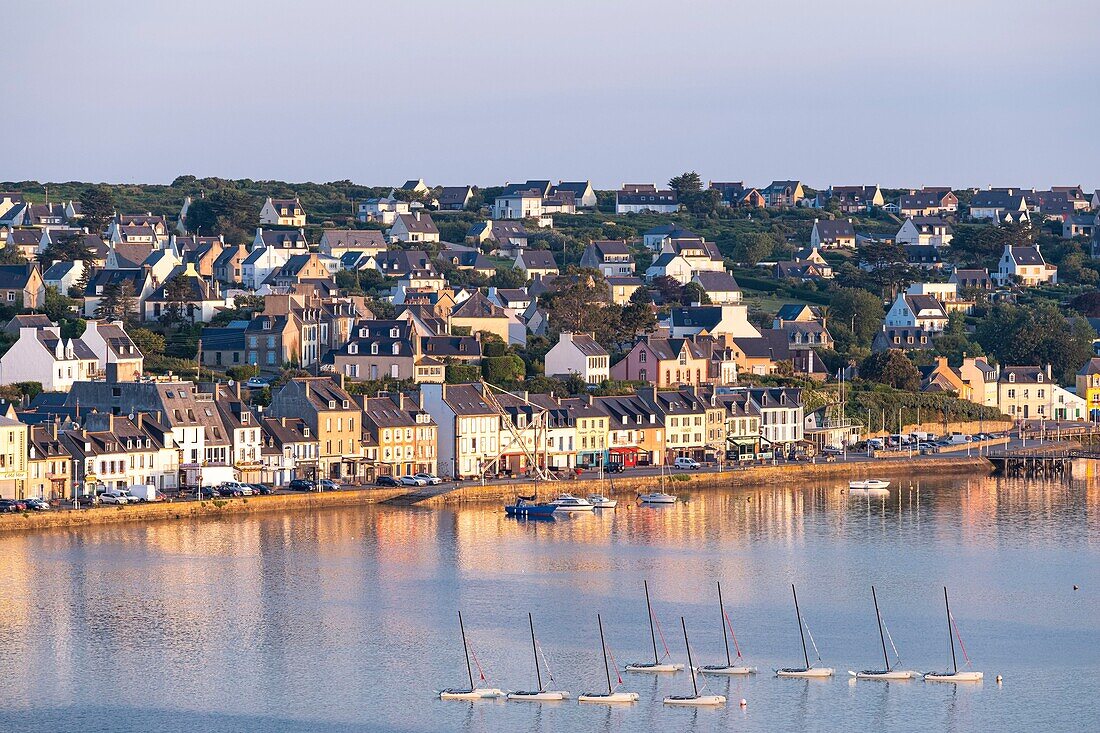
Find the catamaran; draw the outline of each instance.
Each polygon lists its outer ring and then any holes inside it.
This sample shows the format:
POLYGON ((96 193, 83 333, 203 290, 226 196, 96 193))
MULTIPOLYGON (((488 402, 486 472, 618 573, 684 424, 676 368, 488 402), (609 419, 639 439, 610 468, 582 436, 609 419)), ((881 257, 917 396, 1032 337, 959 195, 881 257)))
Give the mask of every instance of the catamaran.
MULTIPOLYGON (((507 695, 507 700, 544 702, 551 701, 560 701, 569 697, 569 693, 564 691, 549 691, 544 689, 539 658, 539 650, 534 631, 532 614, 529 612, 529 621, 534 659, 538 686, 536 691, 520 691, 512 692, 507 695)), ((547 668, 551 683, 553 681, 553 676, 547 668)))
POLYGON ((656 632, 660 632, 660 625, 652 609, 648 588, 648 581, 644 581, 644 586, 654 657, 653 663, 643 662, 637 662, 626 665, 625 670, 632 672, 650 672, 654 673, 675 672, 683 670, 685 665, 678 663, 674 663, 665 661, 671 656, 664 639, 662 631, 661 636, 665 654, 663 658, 658 657, 656 642, 656 632))
POLYGON ((573 495, 569 493, 563 493, 550 503, 557 507, 557 511, 562 512, 593 511, 594 505, 587 500, 573 495))
POLYGON ((743 675, 755 673, 757 668, 744 665, 742 655, 730 620, 724 609, 720 580, 717 584, 722 629, 726 655, 726 665, 705 665, 698 668, 699 672, 704 674, 727 675, 743 675), (731 659, 729 641, 732 635, 735 650, 737 664, 731 659))
POLYGON ((685 617, 681 617, 682 625, 693 687, 693 694, 689 696, 674 695, 665 697, 663 703, 667 705, 688 706, 710 706, 725 705, 726 697, 722 695, 700 695, 697 684, 686 627, 685 617))
POLYGON ((480 687, 475 687, 472 673, 471 660, 472 656, 479 669, 479 682, 486 682, 486 676, 480 664, 472 654, 467 642, 461 611, 459 611, 458 615, 465 656, 469 682, 469 687, 464 689, 454 688, 449 688, 440 692, 440 698, 444 700, 467 700, 496 699, 504 696, 504 692, 498 688, 480 687))
MULTIPOLYGON (((892 680, 904 680, 911 679, 918 675, 914 671, 894 669, 887 654, 886 645, 886 638, 889 634, 882 617, 877 600, 877 595, 873 585, 872 592, 884 659, 884 668, 880 670, 865 670, 858 672, 849 671, 850 675, 859 679, 892 680)), ((891 636, 890 643, 898 662, 901 660, 891 636)))
MULTIPOLYGON (((608 689, 606 693, 600 692, 589 692, 578 696, 578 701, 582 703, 601 703, 605 704, 618 703, 629 703, 636 702, 640 696, 635 692, 616 691, 612 684, 608 659, 609 654, 607 645, 604 638, 601 615, 597 616, 606 677, 608 689)), ((623 680, 616 669, 618 684, 622 686, 623 680)))
POLYGON ((959 682, 978 682, 983 680, 984 674, 980 671, 959 671, 954 646, 954 639, 957 635, 967 668, 971 667, 971 662, 968 656, 957 626, 950 611, 947 589, 944 586, 944 594, 952 661, 953 672, 930 672, 923 675, 924 681, 959 682))
MULTIPOLYGON (((812 667, 809 662, 805 636, 810 632, 804 626, 797 599, 797 593, 792 583, 792 591, 804 654, 805 667, 799 668, 784 668, 776 671, 777 677, 812 678, 821 678, 833 676, 834 672, 833 668, 823 667, 812 667)), ((811 633, 810 640, 817 656, 817 662, 821 661, 820 655, 811 633)))

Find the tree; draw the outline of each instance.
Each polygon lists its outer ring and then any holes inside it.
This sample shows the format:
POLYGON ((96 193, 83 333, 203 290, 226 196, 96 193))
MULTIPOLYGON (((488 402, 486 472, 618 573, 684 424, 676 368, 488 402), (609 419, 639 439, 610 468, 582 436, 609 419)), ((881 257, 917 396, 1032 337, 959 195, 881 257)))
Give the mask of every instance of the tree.
POLYGON ((668 181, 669 188, 676 192, 681 197, 684 195, 702 191, 702 180, 700 175, 694 171, 690 171, 681 174, 672 178, 668 181))
POLYGON ((712 302, 709 296, 702 286, 694 282, 690 282, 683 287, 682 295, 682 299, 685 304, 699 303, 703 305, 708 305, 712 302))
POLYGON ((136 313, 137 304, 131 280, 124 280, 120 282, 107 283, 103 288, 102 297, 95 310, 95 314, 98 319, 115 320, 120 320, 126 323, 132 321, 136 313))
POLYGON ((226 373, 229 378, 239 382, 244 382, 251 378, 259 375, 260 371, 259 367, 255 365, 239 365, 228 368, 226 373))
POLYGON ((27 260, 17 248, 13 246, 5 246, 0 249, 0 264, 26 264, 27 260))
POLYGON ((135 328, 128 331, 129 336, 142 354, 147 357, 157 355, 163 355, 165 351, 166 345, 165 336, 146 328, 135 328))
POLYGON ((482 358, 482 370, 485 380, 494 384, 504 384, 523 380, 525 373, 524 361, 519 357, 513 354, 507 354, 502 356, 482 358))
POLYGON ((860 272, 855 282, 845 282, 844 285, 860 286, 879 294, 889 291, 892 298, 903 287, 915 280, 914 268, 910 265, 904 247, 892 241, 870 242, 861 247, 858 253, 860 272))
POLYGON ((884 384, 897 389, 912 391, 919 391, 921 379, 920 372, 904 352, 897 349, 890 349, 883 352, 873 354, 865 359, 860 365, 859 371, 862 378, 884 384))
POLYGON ((677 199, 689 212, 706 215, 714 214, 721 202, 721 194, 715 190, 703 190, 701 178, 697 172, 693 171, 683 173, 669 180, 669 187, 677 193, 677 199))
POLYGON ((645 287, 639 287, 632 294, 627 305, 623 308, 620 318, 623 336, 630 340, 636 335, 650 333, 656 329, 657 325, 656 319, 651 298, 648 291, 645 287))
POLYGON ((985 354, 980 344, 972 340, 966 330, 965 319, 961 313, 957 311, 951 313, 947 324, 944 330, 934 341, 934 353, 938 356, 943 356, 948 358, 949 363, 957 365, 962 363, 964 356, 981 356, 985 354))
POLYGON ((232 186, 224 186, 213 191, 210 195, 192 202, 187 211, 185 222, 188 230, 203 235, 223 235, 227 242, 236 244, 243 243, 248 240, 248 231, 252 229, 258 220, 258 208, 252 198, 242 191, 232 186))
POLYGON ((56 323, 74 316, 75 301, 59 291, 55 286, 46 286, 45 293, 43 311, 46 316, 52 321, 56 323))
POLYGON ((80 197, 82 220, 82 225, 90 232, 98 235, 104 233, 115 213, 115 202, 110 188, 102 185, 96 185, 84 189, 80 197))
POLYGON ((744 234, 735 235, 733 251, 733 259, 740 263, 748 265, 754 265, 762 260, 768 259, 773 253, 776 243, 775 237, 769 233, 752 232, 744 234))
POLYGON ((490 285, 499 288, 521 288, 525 286, 526 282, 526 276, 523 271, 516 268, 503 268, 497 268, 495 273, 490 279, 490 285))
POLYGON ((1067 319, 1053 302, 1045 301, 1026 307, 1003 303, 995 304, 977 324, 974 337, 986 352, 993 355, 1004 365, 1050 365, 1057 380, 1067 383, 1073 381, 1076 371, 1092 354, 1092 343, 1096 333, 1084 318, 1067 319))
POLYGON ((661 297, 661 302, 665 305, 677 305, 683 303, 683 294, 684 288, 676 279, 669 276, 661 276, 653 279, 651 283, 652 288, 661 297))
POLYGON ((160 319, 162 323, 169 326, 184 323, 187 319, 185 315, 185 309, 192 299, 193 295, 191 278, 182 274, 168 280, 164 285, 165 307, 160 319))
POLYGON ((1096 291, 1091 291, 1079 295, 1073 298, 1069 304, 1071 308, 1086 317, 1093 318, 1100 317, 1100 292, 1096 291))
POLYGON ((865 290, 857 288, 837 288, 830 301, 828 327, 837 344, 837 350, 841 352, 847 351, 851 346, 869 347, 875 335, 879 330, 885 314, 882 302, 877 296, 865 290))
POLYGON ((83 232, 77 231, 52 241, 39 256, 39 261, 45 266, 55 261, 81 261, 88 265, 95 259, 96 255, 92 250, 83 232))

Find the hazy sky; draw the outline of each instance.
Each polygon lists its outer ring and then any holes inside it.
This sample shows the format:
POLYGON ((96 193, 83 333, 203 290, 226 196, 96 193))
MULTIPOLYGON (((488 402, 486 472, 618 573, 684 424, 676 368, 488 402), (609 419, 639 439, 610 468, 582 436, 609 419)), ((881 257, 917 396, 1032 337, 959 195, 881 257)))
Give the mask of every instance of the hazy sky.
POLYGON ((697 169, 705 180, 743 180, 758 186, 777 178, 798 178, 811 185, 878 183, 885 186, 1100 184, 1100 11, 1082 0, 765 1, 425 0, 280 2, 276 0, 98 0, 87 3, 23 0, 5 8, 5 70, 0 77, 6 150, 0 161, 0 179, 169 182, 178 174, 388 184, 422 176, 430 185, 482 184, 530 178, 590 179, 600 188, 626 181, 660 182, 685 169, 697 169))

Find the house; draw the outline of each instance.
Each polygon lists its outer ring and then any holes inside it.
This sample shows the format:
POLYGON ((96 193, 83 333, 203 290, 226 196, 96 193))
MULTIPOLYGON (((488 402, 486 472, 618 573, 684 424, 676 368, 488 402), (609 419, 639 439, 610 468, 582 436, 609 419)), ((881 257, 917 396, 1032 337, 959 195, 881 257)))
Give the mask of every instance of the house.
POLYGON ((259 220, 261 225, 268 225, 286 227, 303 228, 306 224, 306 213, 298 198, 285 199, 268 197, 261 209, 259 220))
POLYGON ((773 320, 772 329, 778 329, 782 328, 788 323, 809 323, 821 320, 821 312, 813 306, 801 303, 790 303, 781 306, 773 320))
POLYGON ((299 478, 316 479, 317 455, 318 445, 308 424, 302 418, 270 417, 263 417, 260 421, 262 432, 261 458, 264 464, 261 470, 261 482, 280 488, 287 486, 292 479, 299 478))
POLYGON ((634 274, 635 263, 634 258, 626 241, 610 240, 597 240, 589 244, 582 254, 580 261, 580 267, 597 269, 605 276, 630 276, 634 274))
POLYGON ((13 249, 29 261, 34 259, 39 249, 42 237, 42 233, 35 229, 14 229, 8 233, 5 247, 13 249))
POLYGON ((870 186, 831 186, 823 199, 837 201, 841 212, 848 213, 870 212, 874 207, 882 207, 885 201, 880 188, 876 185, 870 186))
POLYGON ((728 336, 740 338, 752 338, 759 337, 760 333, 748 320, 748 306, 739 304, 725 304, 721 305, 698 305, 671 308, 667 327, 672 338, 685 338, 699 336, 728 336))
POLYGON ((10 306, 21 308, 35 309, 44 307, 45 301, 45 285, 38 264, 33 262, 26 264, 0 265, 0 301, 10 306))
POLYGON ((945 265, 943 260, 941 248, 931 245, 913 245, 905 247, 906 261, 911 265, 925 269, 932 270, 937 270, 942 269, 945 265))
POLYGON ((832 279, 834 275, 831 266, 812 259, 797 259, 789 261, 780 261, 776 263, 775 270, 776 279, 795 279, 804 282, 815 280, 832 279))
POLYGON ((390 395, 371 398, 358 395, 353 399, 363 412, 363 426, 372 444, 377 446, 376 476, 386 475, 396 477, 425 473, 434 475, 437 471, 437 426, 431 415, 400 391, 390 395))
POLYGON ((389 197, 385 198, 373 198, 360 202, 357 209, 357 218, 362 223, 375 222, 388 226, 392 225, 398 216, 410 213, 411 209, 409 202, 389 197))
POLYGON ((558 343, 545 355, 545 373, 549 376, 563 378, 573 374, 579 375, 587 384, 598 385, 610 379, 609 354, 594 338, 592 334, 561 332, 558 343))
POLYGON ((622 188, 616 192, 615 212, 619 214, 632 213, 674 213, 680 210, 677 193, 672 190, 658 190, 654 184, 623 184, 622 188))
POLYGON ((243 263, 251 253, 242 245, 235 245, 231 244, 225 246, 222 251, 215 259, 213 265, 213 275, 216 280, 224 285, 232 285, 241 283, 243 279, 243 263))
POLYGON ((959 290, 968 289, 991 290, 993 286, 993 282, 988 270, 984 268, 978 269, 972 269, 956 268, 950 277, 949 282, 957 285, 959 290))
POLYGON ((717 402, 725 408, 726 459, 730 461, 743 462, 751 462, 760 457, 760 416, 759 409, 744 390, 717 395, 717 402))
POLYGON ((179 316, 190 323, 209 322, 221 310, 233 307, 233 298, 222 294, 216 281, 209 282, 200 277, 191 263, 172 273, 164 284, 154 289, 142 302, 143 318, 148 321, 159 320, 174 309, 179 309, 179 316))
POLYGON ((668 238, 662 244, 662 253, 671 253, 684 258, 694 272, 703 271, 711 271, 720 272, 725 271, 724 259, 714 243, 699 237, 694 238, 668 238))
POLYGON ((961 372, 955 370, 949 365, 946 357, 938 356, 931 365, 918 367, 921 374, 921 392, 930 392, 954 393, 958 398, 973 402, 970 384, 962 377, 961 372))
POLYGON ((515 261, 514 267, 524 272, 529 280, 535 280, 558 275, 559 270, 552 252, 545 250, 526 250, 519 253, 515 261))
POLYGON ((769 446, 782 452, 787 452, 804 439, 804 412, 801 390, 796 388, 762 387, 755 387, 744 390, 760 415, 761 439, 769 446))
POLYGON ((970 218, 975 219, 986 219, 1001 223, 1017 223, 1021 221, 1030 221, 1029 210, 1026 198, 1018 189, 992 189, 975 193, 970 204, 970 218))
POLYGON ((210 278, 215 276, 214 267, 215 263, 225 247, 223 237, 191 236, 177 236, 173 235, 170 239, 170 247, 182 257, 184 262, 190 262, 194 264, 196 271, 203 277, 210 278))
POLYGON ((782 181, 776 180, 760 191, 764 198, 766 205, 770 207, 786 207, 797 206, 806 196, 801 182, 792 180, 782 181))
POLYGON ((620 465, 627 467, 660 465, 664 462, 665 448, 664 417, 657 409, 655 402, 646 402, 637 393, 632 395, 595 397, 595 403, 607 416, 607 461, 609 465, 620 465))
POLYGON ((1100 422, 1100 357, 1091 357, 1076 374, 1076 394, 1085 400, 1088 418, 1089 422, 1100 422))
POLYGON ((908 217, 895 236, 896 243, 908 246, 925 246, 944 247, 950 244, 953 238, 953 230, 949 222, 937 216, 925 216, 908 217))
POLYGON ((657 251, 663 251, 665 242, 672 239, 702 239, 700 236, 675 224, 665 224, 649 229, 643 233, 643 242, 646 248, 657 251))
POLYGON ((307 283, 333 283, 331 270, 320 258, 317 254, 312 252, 307 254, 296 254, 290 257, 284 264, 269 275, 266 281, 278 287, 288 288, 298 284, 307 283))
POLYGON ((609 416, 591 394, 580 398, 561 399, 561 405, 567 409, 567 421, 573 424, 575 428, 576 452, 576 467, 593 468, 607 464, 607 436, 609 429, 609 416))
POLYGON ((638 389, 638 396, 663 419, 665 434, 665 461, 669 463, 680 457, 690 458, 700 461, 713 460, 717 452, 724 450, 724 419, 725 407, 715 400, 713 404, 703 398, 694 387, 684 387, 674 390, 662 390, 651 387, 646 387, 638 389), (723 432, 721 436, 714 434, 720 430, 723 432), (708 428, 715 432, 709 434, 708 428))
MULTIPOLYGON (((442 382, 445 376, 443 362, 440 357, 426 353, 423 347, 426 337, 421 336, 409 320, 363 320, 358 323, 348 341, 332 351, 326 359, 331 359, 334 371, 353 379, 376 380, 387 378, 397 380, 411 380, 416 383, 431 382, 442 382)), ((476 353, 480 357, 480 346, 476 353)))
POLYGON ((701 384, 708 380, 708 352, 691 338, 663 338, 642 336, 622 359, 612 366, 610 372, 611 378, 620 381, 642 381, 662 388, 685 384, 701 384))
POLYGON ((1068 239, 1078 237, 1094 238, 1098 230, 1100 218, 1100 214, 1074 214, 1066 217, 1063 223, 1062 232, 1062 237, 1068 239))
POLYGON ((386 250, 388 246, 382 232, 377 230, 333 229, 324 229, 321 235, 318 247, 319 253, 334 257, 340 257, 351 250, 368 255, 373 255, 386 250))
POLYGON ((813 250, 843 248, 856 249, 856 237, 851 219, 843 219, 829 220, 815 219, 810 238, 810 245, 813 250))
POLYGON ((797 320, 787 321, 777 319, 779 326, 773 326, 772 331, 782 332, 786 337, 788 349, 790 352, 820 348, 833 349, 833 340, 824 323, 818 320, 802 321, 797 320))
POLYGON ((655 258, 645 274, 645 281, 651 283, 656 279, 662 277, 670 277, 685 286, 694 275, 694 270, 687 259, 675 253, 665 252, 655 258))
POLYGON ((131 418, 122 415, 95 413, 86 416, 83 429, 59 432, 58 439, 65 444, 63 450, 73 456, 71 479, 76 494, 87 495, 98 489, 124 489, 138 484, 151 485, 161 492, 177 488, 180 467, 177 445, 170 430, 154 416, 138 412, 131 418))
POLYGON ((274 393, 267 414, 276 417, 301 418, 308 424, 318 443, 318 476, 339 480, 357 478, 365 474, 362 455, 361 411, 343 387, 343 375, 335 377, 294 377, 274 393))
POLYGON ((430 243, 440 241, 439 231, 431 217, 427 212, 417 211, 412 213, 398 215, 388 233, 389 238, 391 242, 401 241, 399 242, 430 243))
POLYGON ((742 299, 742 291, 733 276, 728 271, 698 271, 693 274, 691 281, 703 289, 713 304, 719 305, 740 303, 742 299))
POLYGON ((1044 366, 1006 366, 1002 368, 998 383, 998 400, 997 407, 1001 413, 1008 415, 1015 421, 1026 420, 1086 420, 1088 407, 1086 399, 1071 393, 1061 387, 1052 379, 1050 365, 1044 366))
POLYGON ((0 384, 12 384, 22 382, 38 382, 46 392, 67 392, 75 381, 91 380, 101 376, 97 357, 80 338, 63 338, 59 327, 51 325, 46 327, 20 327, 18 340, 0 357, 0 384))
POLYGON ((166 218, 162 215, 153 215, 150 211, 143 214, 116 214, 107 230, 107 237, 109 241, 119 242, 134 239, 148 243, 155 243, 169 237, 169 228, 166 218))
MULTIPOLYGON (((107 306, 102 302, 113 294, 127 293, 133 300, 129 304, 132 313, 140 313, 140 304, 154 291, 154 283, 150 273, 143 268, 137 269, 109 270, 105 269, 97 271, 89 278, 84 291, 84 307, 83 312, 86 317, 96 317, 101 305, 107 306)), ((121 317, 122 312, 106 312, 97 315, 121 317)), ((115 303, 118 308, 126 307, 126 303, 115 303)))
POLYGON ((484 475, 490 467, 498 467, 501 435, 501 411, 482 392, 490 388, 482 384, 423 384, 420 389, 420 407, 430 415, 437 425, 438 445, 438 467, 441 475, 458 479, 476 478, 484 475))
POLYGON ((481 244, 487 242, 492 242, 496 244, 496 252, 499 257, 515 258, 522 250, 526 249, 528 241, 528 234, 522 223, 518 221, 498 221, 490 220, 475 224, 469 229, 466 235, 466 240, 481 244))
POLYGON ((958 211, 958 198, 949 187, 926 187, 918 191, 912 190, 900 197, 898 208, 898 213, 907 218, 953 214, 958 211))
POLYGON ((478 291, 451 310, 448 321, 451 332, 456 328, 469 328, 471 334, 486 331, 497 335, 507 344, 518 344, 522 345, 526 343, 526 328, 515 313, 492 303, 485 295, 478 291))
POLYGON ((639 278, 631 276, 611 276, 605 277, 611 297, 613 303, 623 306, 627 305, 635 292, 644 285, 643 281, 639 278))
POLYGON ((293 251, 274 247, 259 247, 252 250, 241 263, 241 276, 240 281, 247 289, 258 290, 266 282, 271 275, 282 267, 294 256, 293 251))
POLYGON ((461 211, 467 208, 473 198, 473 187, 468 186, 447 187, 443 187, 438 198, 438 208, 441 210, 461 211))
POLYGON ((998 386, 1000 374, 999 368, 991 365, 985 358, 968 357, 964 355, 963 362, 959 370, 959 376, 967 384, 968 399, 974 403, 988 407, 998 407, 998 386))
POLYGON ((597 196, 590 181, 574 181, 573 182, 561 181, 556 186, 552 187, 552 192, 567 192, 572 194, 575 207, 580 208, 594 209, 597 205, 597 196))
POLYGON ((473 271, 485 277, 492 277, 496 272, 496 263, 478 250, 471 248, 461 248, 453 246, 440 253, 439 259, 445 262, 450 262, 456 269, 473 271))
POLYGON ((24 497, 35 497, 47 500, 63 500, 72 498, 73 494, 72 472, 74 457, 59 428, 59 421, 55 420, 48 424, 32 426, 28 428, 27 480, 24 486, 24 497))
POLYGON ((903 293, 898 295, 885 317, 884 324, 886 328, 910 328, 915 327, 931 332, 938 332, 943 330, 948 320, 948 315, 942 303, 933 295, 903 293))
POLYGON ((491 285, 488 290, 487 296, 490 301, 504 308, 513 310, 519 312, 525 311, 531 304, 534 300, 528 292, 526 288, 498 288, 491 285))
POLYGON ((915 326, 907 326, 889 327, 884 324, 882 330, 875 335, 872 342, 872 352, 879 353, 890 349, 913 350, 927 350, 932 348, 934 332, 915 326))
POLYGON ((722 205, 730 207, 736 207, 740 205, 745 192, 744 181, 730 182, 721 182, 709 181, 707 190, 718 191, 722 205))
POLYGON ((291 254, 306 254, 309 250, 309 245, 303 229, 287 230, 268 230, 258 227, 255 234, 251 248, 253 250, 264 247, 286 250, 291 254))
POLYGON ((1001 286, 1014 282, 1026 287, 1047 283, 1057 284, 1057 267, 1047 264, 1040 251, 1038 244, 1017 247, 1006 243, 1001 259, 999 260, 997 273, 993 274, 993 279, 1001 286))
POLYGON ((0 463, 0 498, 7 499, 23 498, 27 476, 28 436, 28 426, 11 416, 0 414, 0 455, 3 459, 0 463))
POLYGON ((42 275, 45 286, 56 288, 61 294, 68 294, 69 290, 77 285, 83 277, 86 269, 83 260, 65 261, 54 260, 42 275))

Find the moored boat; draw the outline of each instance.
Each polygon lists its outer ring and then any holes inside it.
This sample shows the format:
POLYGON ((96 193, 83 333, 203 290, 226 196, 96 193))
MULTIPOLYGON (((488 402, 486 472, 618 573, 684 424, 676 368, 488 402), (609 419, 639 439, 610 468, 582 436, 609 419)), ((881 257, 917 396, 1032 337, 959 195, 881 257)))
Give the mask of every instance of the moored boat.
POLYGON ((534 496, 527 497, 518 495, 516 501, 512 504, 505 506, 505 511, 507 516, 511 516, 527 518, 550 518, 559 507, 551 503, 537 503, 534 496))
POLYGON ((724 610, 720 580, 717 584, 722 629, 725 647, 726 665, 705 665, 698 667, 697 671, 704 674, 721 675, 743 675, 752 674, 757 671, 755 667, 744 665, 742 656, 736 636, 733 630, 732 623, 724 610), (736 659, 731 658, 729 644, 729 636, 732 636, 736 653, 736 659))
MULTIPOLYGON (((804 655, 805 666, 801 668, 794 667, 790 668, 784 668, 776 670, 776 676, 791 678, 824 678, 831 677, 834 673, 834 669, 827 667, 812 667, 809 662, 806 641, 808 630, 804 626, 797 598, 795 587, 792 583, 792 592, 804 655)), ((814 648, 817 655, 817 661, 821 661, 819 653, 811 633, 810 641, 814 648)))
MULTIPOLYGON (((512 701, 552 702, 566 700, 569 696, 569 692, 545 690, 543 683, 539 658, 539 650, 535 635, 533 624, 533 615, 529 613, 529 621, 533 653, 535 664, 538 687, 536 691, 517 691, 508 693, 507 699, 512 701)), ((553 681, 552 673, 549 680, 553 681)))
POLYGON ((609 509, 617 507, 617 500, 609 498, 600 494, 594 494, 589 496, 585 499, 596 509, 609 509))
POLYGON ((678 497, 659 491, 639 494, 639 500, 645 504, 674 504, 678 501, 678 497))
MULTIPOLYGON (((504 692, 500 689, 488 687, 475 687, 472 672, 471 660, 472 654, 467 643, 461 611, 459 611, 458 615, 465 656, 469 682, 469 687, 464 689, 460 688, 449 688, 439 692, 440 700, 459 700, 472 701, 486 699, 496 699, 504 696, 504 692)), ((486 682, 486 677, 479 663, 479 682, 486 682)), ((473 658, 476 664, 476 657, 473 658)))
POLYGON ((947 588, 944 586, 944 595, 952 660, 953 672, 928 672, 923 675, 924 681, 943 682, 981 682, 984 677, 984 672, 969 670, 959 671, 954 645, 955 635, 959 638, 960 645, 967 667, 971 667, 971 663, 950 610, 947 588))
POLYGON ((681 617, 689 668, 693 686, 693 695, 676 695, 666 696, 662 702, 667 705, 680 706, 713 706, 724 705, 726 701, 725 696, 716 694, 708 695, 700 695, 695 674, 695 670, 692 660, 690 645, 688 638, 684 617, 681 617))
POLYGON ((563 493, 550 503, 557 507, 558 511, 570 512, 583 511, 593 511, 594 505, 587 500, 573 495, 569 493, 563 493))
MULTIPOLYGON (((886 638, 890 635, 881 614, 877 600, 877 594, 874 586, 871 587, 880 637, 880 641, 884 657, 884 668, 880 670, 864 670, 857 672, 849 670, 849 675, 858 679, 864 679, 890 681, 911 679, 918 675, 914 671, 894 669, 887 653, 886 644, 886 638)), ((891 636, 890 643, 898 662, 901 661, 891 636)))
POLYGON ((632 672, 659 673, 671 673, 681 671, 685 668, 683 664, 668 661, 670 654, 662 633, 662 643, 664 647, 664 657, 659 657, 656 644, 656 632, 660 629, 659 622, 656 618, 653 611, 648 590, 648 581, 643 581, 644 585, 647 609, 651 634, 651 640, 653 651, 653 662, 635 662, 627 665, 624 670, 632 672))
MULTIPOLYGON (((585 703, 601 703, 605 704, 618 703, 629 703, 636 702, 640 697, 638 693, 626 691, 616 691, 612 684, 608 659, 608 649, 604 637, 601 615, 597 615, 600 634, 601 646, 607 682, 607 692, 591 692, 578 695, 578 702, 585 703)), ((622 678, 617 673, 618 684, 623 684, 622 678)))
POLYGON ((890 481, 883 479, 863 479, 861 480, 854 480, 849 482, 849 489, 855 491, 886 491, 890 485, 890 481))

